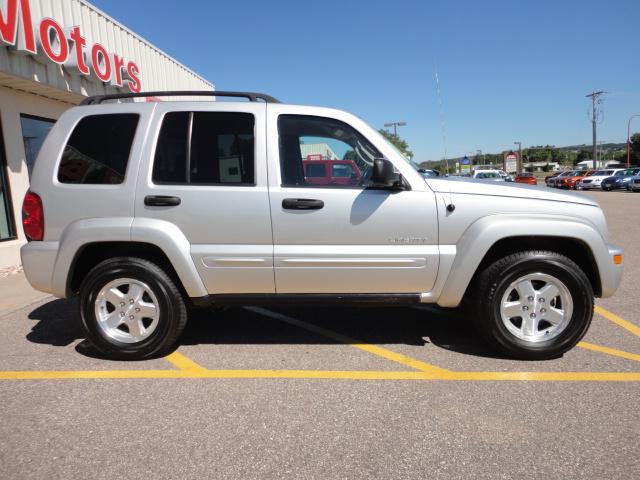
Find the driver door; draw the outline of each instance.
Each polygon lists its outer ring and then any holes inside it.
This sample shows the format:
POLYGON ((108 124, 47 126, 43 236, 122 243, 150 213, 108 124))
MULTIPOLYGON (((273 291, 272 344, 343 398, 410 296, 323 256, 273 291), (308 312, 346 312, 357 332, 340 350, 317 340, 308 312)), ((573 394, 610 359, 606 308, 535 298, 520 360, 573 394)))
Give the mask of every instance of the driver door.
POLYGON ((270 141, 268 150, 269 162, 269 189, 274 245, 275 284, 277 293, 417 293, 431 291, 437 274, 438 260, 436 204, 434 194, 425 191, 368 189, 367 185, 374 158, 381 156, 379 150, 361 134, 345 122, 332 118, 281 113, 280 106, 268 105, 268 128, 270 141))

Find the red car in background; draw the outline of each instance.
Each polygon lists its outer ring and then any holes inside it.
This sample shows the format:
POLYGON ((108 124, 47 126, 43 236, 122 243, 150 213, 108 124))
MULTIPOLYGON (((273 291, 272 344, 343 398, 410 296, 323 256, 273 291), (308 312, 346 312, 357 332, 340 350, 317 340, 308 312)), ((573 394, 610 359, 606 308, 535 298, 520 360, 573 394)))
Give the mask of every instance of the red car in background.
POLYGON ((584 178, 592 175, 596 171, 592 170, 587 170, 583 171, 575 171, 572 176, 566 176, 560 179, 556 179, 555 187, 558 188, 576 189, 578 182, 584 178))
POLYGON ((358 185, 362 178, 362 174, 358 166, 353 160, 314 160, 305 159, 302 161, 305 177, 305 183, 309 184, 324 185, 358 185))
POLYGON ((515 178, 515 183, 520 183, 532 185, 537 185, 537 179, 533 173, 523 172, 524 173, 517 174, 515 178))

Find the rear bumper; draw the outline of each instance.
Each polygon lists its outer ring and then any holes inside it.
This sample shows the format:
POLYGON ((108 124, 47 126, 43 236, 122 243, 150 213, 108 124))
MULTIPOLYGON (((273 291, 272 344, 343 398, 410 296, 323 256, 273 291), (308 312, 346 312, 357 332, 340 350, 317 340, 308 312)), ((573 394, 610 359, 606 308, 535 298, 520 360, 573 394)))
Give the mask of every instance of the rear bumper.
POLYGON ((39 241, 26 243, 20 250, 21 259, 25 275, 31 286, 37 290, 56 295, 57 296, 63 296, 65 292, 56 292, 52 282, 54 267, 58 252, 58 242, 48 242, 39 241))

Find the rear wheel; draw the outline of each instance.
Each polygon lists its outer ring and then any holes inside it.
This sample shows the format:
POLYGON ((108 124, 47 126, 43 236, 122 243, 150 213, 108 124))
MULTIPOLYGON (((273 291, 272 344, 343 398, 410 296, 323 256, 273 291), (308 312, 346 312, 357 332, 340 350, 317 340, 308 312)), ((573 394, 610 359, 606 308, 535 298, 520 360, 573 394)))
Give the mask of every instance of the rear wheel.
POLYGON ((175 345, 186 323, 187 317, 186 307, 181 293, 171 279, 160 267, 149 261, 132 257, 120 257, 107 260, 94 267, 83 281, 80 292, 80 306, 83 327, 88 339, 100 352, 112 358, 133 360, 157 357, 168 353, 175 345))
POLYGON ((573 261, 557 253, 545 251, 527 251, 514 254, 498 260, 482 272, 478 278, 475 298, 476 324, 480 333, 494 348, 511 357, 523 359, 544 359, 556 357, 571 349, 586 333, 593 315, 593 292, 590 282, 584 273, 573 261))

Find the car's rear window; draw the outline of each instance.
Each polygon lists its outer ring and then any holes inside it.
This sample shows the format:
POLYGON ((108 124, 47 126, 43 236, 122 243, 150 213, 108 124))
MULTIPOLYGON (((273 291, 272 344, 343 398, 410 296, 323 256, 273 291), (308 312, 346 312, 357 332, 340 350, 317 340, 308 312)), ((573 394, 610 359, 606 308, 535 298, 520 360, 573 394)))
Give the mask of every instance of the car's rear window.
POLYGON ((77 184, 119 184, 123 182, 139 117, 139 114, 118 114, 92 115, 83 118, 75 127, 64 149, 58 172, 58 181, 62 183, 77 184))

